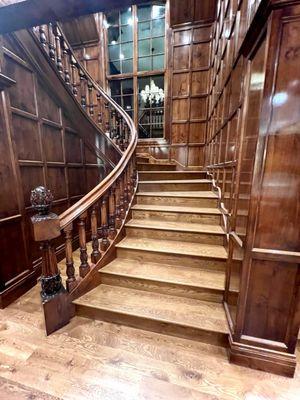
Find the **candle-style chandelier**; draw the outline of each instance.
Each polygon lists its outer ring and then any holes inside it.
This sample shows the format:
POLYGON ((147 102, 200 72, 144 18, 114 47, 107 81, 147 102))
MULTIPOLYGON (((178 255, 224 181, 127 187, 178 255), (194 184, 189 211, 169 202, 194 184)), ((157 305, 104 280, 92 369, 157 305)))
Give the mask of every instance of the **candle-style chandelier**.
POLYGON ((156 85, 152 78, 149 85, 146 85, 144 90, 142 90, 140 94, 142 99, 146 106, 162 106, 162 105, 164 101, 164 90, 156 85))

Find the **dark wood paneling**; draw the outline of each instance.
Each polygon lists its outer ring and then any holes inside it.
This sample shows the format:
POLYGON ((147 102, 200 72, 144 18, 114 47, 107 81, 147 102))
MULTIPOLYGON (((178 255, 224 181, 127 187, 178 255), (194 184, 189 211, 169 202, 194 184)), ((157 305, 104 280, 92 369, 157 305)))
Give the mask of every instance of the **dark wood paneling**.
MULTIPOLYGON (((31 236, 31 223, 29 218, 31 214, 30 191, 37 186, 43 185, 51 189, 54 196, 53 212, 61 213, 93 187, 103 178, 103 167, 97 167, 99 160, 82 138, 84 136, 91 143, 96 143, 95 131, 81 132, 80 127, 76 129, 72 125, 72 116, 66 117, 68 110, 61 107, 55 98, 55 94, 48 90, 23 53, 13 40, 8 38, 4 43, 5 47, 0 59, 1 72, 15 80, 16 84, 1 92, 0 123, 0 179, 1 189, 0 230, 1 235, 0 246, 2 257, 0 272, 0 305, 5 306, 33 284, 39 272, 40 251, 31 236), (93 163, 95 166, 86 171, 86 163, 93 163)), ((55 245, 62 244, 61 239, 55 245)))

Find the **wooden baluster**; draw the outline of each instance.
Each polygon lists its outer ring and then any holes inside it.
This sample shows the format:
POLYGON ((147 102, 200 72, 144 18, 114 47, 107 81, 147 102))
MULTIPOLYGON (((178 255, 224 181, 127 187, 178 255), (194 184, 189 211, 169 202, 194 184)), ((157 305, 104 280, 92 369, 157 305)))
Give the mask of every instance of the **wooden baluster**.
POLYGON ((105 133, 107 136, 111 138, 110 125, 110 118, 109 103, 107 102, 105 102, 105 133))
POLYGON ((107 201, 107 197, 108 196, 104 195, 101 200, 101 240, 100 247, 101 251, 106 251, 109 246, 108 233, 108 218, 107 201))
POLYGON ((124 130, 124 146, 125 150, 127 149, 129 142, 129 129, 127 123, 125 123, 124 130))
POLYGON ((45 25, 41 25, 40 27, 39 25, 39 39, 41 44, 45 47, 46 47, 47 41, 47 39, 45 29, 45 25))
POLYGON ((85 110, 86 106, 86 78, 82 70, 80 68, 79 70, 80 82, 80 87, 81 101, 81 105, 85 110))
POLYGON ((126 171, 127 184, 128 190, 128 202, 129 204, 132 197, 133 190, 132 185, 132 179, 131 181, 132 176, 131 163, 129 160, 126 171))
POLYGON ((56 58, 56 62, 57 68, 60 74, 64 74, 63 73, 62 56, 61 55, 60 34, 59 29, 57 25, 54 25, 53 27, 53 31, 55 36, 55 40, 56 58))
POLYGON ((88 85, 89 104, 89 112, 90 116, 92 116, 94 115, 94 111, 93 96, 93 86, 92 82, 88 81, 87 85, 88 85))
POLYGON ((119 229, 121 226, 122 222, 120 210, 120 180, 117 180, 115 191, 115 225, 116 229, 119 229))
POLYGON ((65 82, 68 86, 70 84, 70 80, 69 63, 69 50, 65 41, 63 37, 61 35, 61 44, 63 61, 64 77, 65 82))
POLYGON ((97 93, 96 96, 97 99, 98 111, 99 109, 98 114, 97 121, 99 125, 102 125, 103 119, 102 119, 101 102, 101 97, 100 93, 97 93))
POLYGON ((78 282, 77 281, 75 277, 75 271, 73 259, 72 237, 72 233, 73 225, 71 224, 64 229, 64 231, 66 239, 65 249, 66 259, 66 272, 67 276, 66 285, 67 291, 70 292, 76 287, 78 282))
POLYGON ((127 178, 127 166, 123 174, 123 184, 124 202, 124 207, 126 213, 128 207, 129 201, 128 191, 127 178))
POLYGON ((125 213, 126 213, 125 209, 124 198, 124 181, 123 176, 121 176, 118 181, 119 185, 120 201, 119 210, 120 214, 120 218, 123 219, 125 218, 125 213))
POLYGON ((123 152, 125 150, 125 146, 124 133, 124 126, 125 120, 120 115, 119 119, 120 123, 119 124, 119 128, 120 142, 119 146, 120 144, 120 148, 123 152))
POLYGON ((92 209, 91 216, 91 235, 92 247, 91 260, 95 265, 100 258, 101 254, 99 250, 98 229, 97 224, 97 208, 95 204, 92 209))
POLYGON ((117 231, 116 232, 115 221, 115 215, 116 211, 115 200, 115 189, 113 185, 110 190, 109 197, 109 229, 108 233, 109 239, 113 240, 115 238, 117 231))
POLYGON ((135 189, 136 184, 137 180, 137 176, 136 161, 136 154, 134 153, 132 157, 132 177, 133 185, 133 189, 135 189))
POLYGON ((51 60, 55 61, 55 37, 53 31, 53 27, 51 23, 49 23, 48 26, 48 30, 49 48, 49 56, 51 60))
POLYGON ((130 165, 131 177, 130 175, 131 183, 131 192, 133 195, 134 191, 136 182, 135 177, 136 177, 135 166, 134 168, 135 163, 134 159, 134 155, 133 155, 130 161, 130 165))
POLYGON ((77 86, 77 63, 72 54, 71 56, 71 69, 72 83, 73 93, 76 97, 78 93, 77 86))
POLYGON ((86 245, 86 223, 87 213, 85 212, 79 216, 78 227, 79 236, 80 256, 81 263, 79 269, 80 275, 83 279, 89 271, 90 267, 88 263, 88 257, 86 245))

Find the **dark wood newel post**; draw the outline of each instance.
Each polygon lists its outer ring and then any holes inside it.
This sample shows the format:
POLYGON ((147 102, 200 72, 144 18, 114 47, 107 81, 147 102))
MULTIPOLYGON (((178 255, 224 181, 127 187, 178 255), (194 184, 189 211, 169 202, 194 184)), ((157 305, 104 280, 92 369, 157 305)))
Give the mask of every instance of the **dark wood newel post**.
POLYGON ((40 243, 40 248, 42 252, 41 279, 41 296, 45 315, 46 331, 48 335, 68 323, 70 318, 70 307, 67 298, 67 294, 62 282, 58 266, 54 247, 50 242, 61 235, 59 217, 54 213, 50 212, 53 197, 50 191, 44 187, 40 186, 31 191, 31 202, 32 206, 38 213, 31 217, 33 236, 34 240, 40 243))

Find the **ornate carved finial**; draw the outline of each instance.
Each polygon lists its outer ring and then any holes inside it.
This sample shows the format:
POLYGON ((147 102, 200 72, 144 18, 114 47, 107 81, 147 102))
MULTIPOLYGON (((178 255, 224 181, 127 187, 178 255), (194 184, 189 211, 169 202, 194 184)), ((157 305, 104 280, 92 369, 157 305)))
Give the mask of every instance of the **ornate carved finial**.
POLYGON ((50 190, 42 186, 38 186, 33 190, 31 191, 31 195, 30 199, 32 207, 41 215, 45 215, 48 214, 53 200, 53 196, 50 190))

